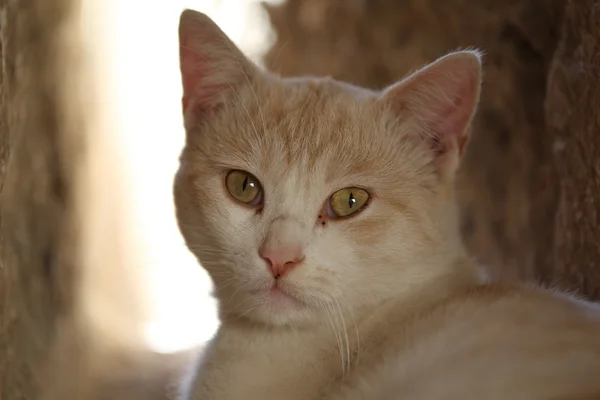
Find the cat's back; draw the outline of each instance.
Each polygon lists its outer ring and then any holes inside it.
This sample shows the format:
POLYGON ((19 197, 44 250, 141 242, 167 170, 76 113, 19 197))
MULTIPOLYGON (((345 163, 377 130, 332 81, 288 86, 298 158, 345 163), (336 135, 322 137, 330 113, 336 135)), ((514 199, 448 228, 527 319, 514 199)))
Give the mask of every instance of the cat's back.
MULTIPOLYGON (((375 333, 375 346, 371 354, 380 354, 362 364, 355 372, 359 379, 351 379, 342 399, 390 399, 403 398, 426 399, 501 399, 600 398, 600 305, 581 301, 565 295, 531 287, 490 285, 478 287, 461 293, 446 301, 404 321, 390 317, 378 327, 381 331, 375 333)), ((393 308, 388 310, 389 316, 394 315, 393 308)))

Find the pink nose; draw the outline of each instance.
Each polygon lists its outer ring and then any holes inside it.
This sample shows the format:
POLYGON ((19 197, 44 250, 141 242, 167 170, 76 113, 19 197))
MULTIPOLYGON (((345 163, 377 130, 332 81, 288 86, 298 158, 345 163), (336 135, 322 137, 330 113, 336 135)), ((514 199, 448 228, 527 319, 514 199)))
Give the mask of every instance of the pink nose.
POLYGON ((273 248, 264 246, 260 249, 259 253, 262 258, 267 261, 270 270, 272 274, 276 279, 284 276, 300 262, 303 260, 304 256, 302 249, 298 246, 289 246, 273 248))

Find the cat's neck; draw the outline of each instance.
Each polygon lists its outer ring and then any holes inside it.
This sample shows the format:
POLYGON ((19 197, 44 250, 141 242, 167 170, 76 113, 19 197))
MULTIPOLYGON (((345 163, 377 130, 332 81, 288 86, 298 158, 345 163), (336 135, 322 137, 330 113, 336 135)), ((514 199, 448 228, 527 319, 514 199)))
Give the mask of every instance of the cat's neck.
POLYGON ((380 320, 387 320, 391 317, 397 321, 424 312, 458 293, 483 283, 485 278, 482 272, 474 262, 464 253, 460 252, 456 257, 451 258, 443 265, 424 267, 430 269, 427 274, 423 273, 422 281, 413 283, 409 288, 400 289, 392 296, 381 300, 378 304, 365 306, 362 310, 355 311, 355 318, 360 321, 360 331, 366 331, 373 329, 372 325, 378 325, 380 320))
POLYGON ((441 268, 438 268, 420 283, 415 283, 409 290, 399 291, 396 296, 391 297, 383 301, 375 308, 363 310, 361 320, 367 325, 374 319, 380 318, 384 315, 393 313, 395 318, 421 313, 430 308, 463 291, 484 283, 485 278, 482 272, 468 256, 462 255, 453 259, 441 268))

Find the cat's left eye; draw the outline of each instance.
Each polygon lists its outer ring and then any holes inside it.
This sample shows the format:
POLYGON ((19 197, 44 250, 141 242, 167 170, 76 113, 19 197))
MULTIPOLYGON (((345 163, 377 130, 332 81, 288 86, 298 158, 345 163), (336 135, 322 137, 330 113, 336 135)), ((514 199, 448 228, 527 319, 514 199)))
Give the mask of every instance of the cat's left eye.
POLYGON ((340 189, 332 195, 329 199, 327 210, 328 216, 334 218, 338 218, 347 217, 358 212, 366 206, 370 197, 369 193, 366 190, 354 187, 340 189))
POLYGON ((232 170, 227 175, 225 179, 226 188, 232 197, 239 202, 252 206, 258 205, 262 202, 263 190, 261 185, 257 178, 248 172, 239 170, 232 170))

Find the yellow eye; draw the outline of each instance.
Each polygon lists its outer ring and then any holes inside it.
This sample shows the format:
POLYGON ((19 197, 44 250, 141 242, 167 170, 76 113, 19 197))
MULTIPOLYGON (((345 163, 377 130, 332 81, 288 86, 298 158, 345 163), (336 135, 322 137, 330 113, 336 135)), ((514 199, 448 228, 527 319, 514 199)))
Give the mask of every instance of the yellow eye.
POLYGON ((370 197, 368 192, 359 188, 351 187, 342 189, 336 192, 330 197, 328 211, 329 216, 335 218, 347 217, 361 210, 367 203, 370 197))
POLYGON ((231 170, 226 177, 226 187, 231 196, 236 200, 242 203, 253 206, 261 203, 263 191, 260 182, 251 174, 247 172, 239 170, 231 170))

